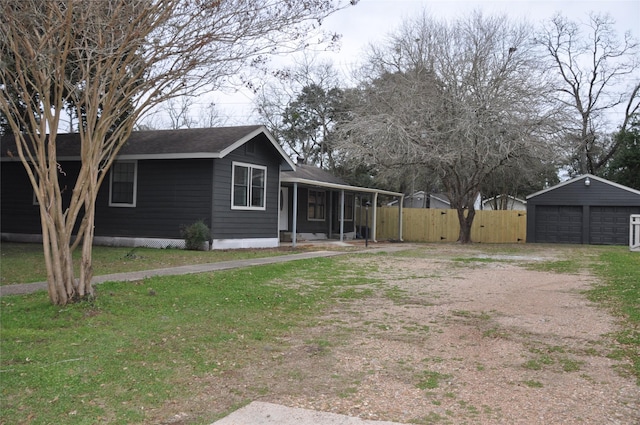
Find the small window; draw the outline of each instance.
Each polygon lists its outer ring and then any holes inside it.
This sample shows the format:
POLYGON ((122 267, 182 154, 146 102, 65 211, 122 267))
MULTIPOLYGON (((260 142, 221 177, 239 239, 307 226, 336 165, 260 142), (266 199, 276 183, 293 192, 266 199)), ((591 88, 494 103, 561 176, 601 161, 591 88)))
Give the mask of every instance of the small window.
POLYGON ((308 221, 325 221, 326 192, 322 191, 310 189, 308 191, 308 221))
POLYGON ((345 194, 344 199, 344 220, 347 221, 353 221, 354 217, 354 195, 352 194, 345 194))
POLYGON ((118 207, 136 207, 137 175, 137 162, 114 162, 111 169, 110 178, 109 206, 118 207))
POLYGON ((234 162, 232 170, 232 180, 233 184, 231 205, 232 209, 245 209, 264 210, 266 203, 266 167, 248 164, 234 162))

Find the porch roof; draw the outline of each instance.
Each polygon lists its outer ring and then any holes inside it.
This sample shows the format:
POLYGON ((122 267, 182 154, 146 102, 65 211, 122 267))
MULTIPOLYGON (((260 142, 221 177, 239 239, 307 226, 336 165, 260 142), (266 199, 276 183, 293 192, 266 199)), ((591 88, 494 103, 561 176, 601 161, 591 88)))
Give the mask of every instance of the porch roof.
POLYGON ((281 174, 281 183, 297 183, 303 185, 327 188, 362 193, 374 193, 397 197, 401 197, 405 195, 401 193, 378 189, 354 186, 348 184, 341 179, 317 167, 308 165, 299 165, 292 171, 283 171, 281 174))

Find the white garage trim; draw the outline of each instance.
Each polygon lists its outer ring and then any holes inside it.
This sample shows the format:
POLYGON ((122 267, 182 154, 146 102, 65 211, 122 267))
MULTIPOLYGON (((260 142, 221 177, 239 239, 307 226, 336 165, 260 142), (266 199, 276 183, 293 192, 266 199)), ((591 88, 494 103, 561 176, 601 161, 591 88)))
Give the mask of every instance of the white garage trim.
POLYGON ((640 251, 640 214, 636 215, 630 215, 630 226, 629 243, 629 247, 631 251, 640 251))

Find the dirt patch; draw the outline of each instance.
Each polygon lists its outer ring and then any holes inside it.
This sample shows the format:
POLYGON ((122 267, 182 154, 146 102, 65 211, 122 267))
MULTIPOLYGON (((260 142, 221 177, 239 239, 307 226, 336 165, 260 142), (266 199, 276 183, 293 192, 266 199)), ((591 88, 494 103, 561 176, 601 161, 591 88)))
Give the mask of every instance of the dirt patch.
POLYGON ((333 307, 311 327, 285 337, 276 344, 250 348, 257 359, 252 365, 195 379, 193 385, 205 389, 195 398, 178 406, 167 406, 153 416, 164 415, 165 423, 188 423, 198 417, 210 419, 252 399, 373 419, 409 423, 546 424, 640 424, 640 387, 616 371, 620 361, 608 357, 616 347, 610 334, 618 328, 613 318, 590 303, 581 292, 593 283, 592 277, 584 274, 559 274, 529 270, 527 263, 558 258, 562 252, 532 252, 530 256, 483 256, 477 261, 454 261, 458 255, 475 256, 466 248, 449 247, 436 252, 416 251, 416 255, 360 257, 351 260, 370 268, 383 283, 374 286, 373 293, 361 299, 346 300, 333 307))

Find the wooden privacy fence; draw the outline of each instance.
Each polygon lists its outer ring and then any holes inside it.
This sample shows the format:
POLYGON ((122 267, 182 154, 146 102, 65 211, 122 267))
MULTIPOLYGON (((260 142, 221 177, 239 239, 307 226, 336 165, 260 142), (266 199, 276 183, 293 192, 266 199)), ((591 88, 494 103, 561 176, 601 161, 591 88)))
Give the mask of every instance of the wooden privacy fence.
MULTIPOLYGON (((403 240, 409 242, 455 242, 459 235, 459 223, 456 210, 452 210, 416 208, 403 208, 403 240)), ((482 210, 476 212, 472 228, 471 237, 473 242, 490 243, 524 243, 526 239, 526 212, 510 210, 482 210)), ((376 240, 398 240, 398 207, 383 207, 377 209, 376 240)))

